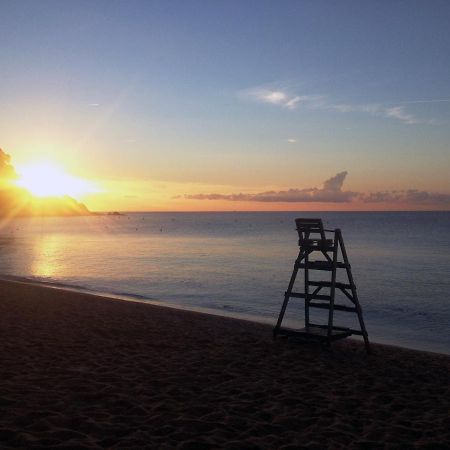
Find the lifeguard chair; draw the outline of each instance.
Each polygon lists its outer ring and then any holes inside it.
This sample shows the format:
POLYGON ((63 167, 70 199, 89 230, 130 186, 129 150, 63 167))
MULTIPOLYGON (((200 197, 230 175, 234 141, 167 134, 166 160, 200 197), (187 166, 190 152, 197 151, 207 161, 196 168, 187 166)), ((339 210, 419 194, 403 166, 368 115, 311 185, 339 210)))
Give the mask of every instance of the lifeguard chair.
POLYGON ((274 337, 279 336, 295 337, 327 343, 353 335, 361 335, 364 340, 366 351, 370 353, 370 346, 357 293, 345 247, 340 229, 330 230, 323 229, 322 219, 299 218, 295 220, 298 232, 300 249, 298 257, 295 262, 294 268, 276 325, 273 331, 274 337), (290 298, 304 299, 304 328, 297 330, 282 327, 282 323, 290 298), (334 325, 334 311, 342 311, 356 314, 359 322, 360 330, 342 327, 334 325), (310 322, 310 308, 316 308, 328 310, 328 320, 326 324, 315 324, 310 322), (292 292, 300 269, 304 276, 304 292, 292 292), (342 292, 348 304, 335 304, 336 291, 342 292), (314 278, 318 272, 329 274, 328 280, 319 280, 314 278), (345 277, 343 281, 337 281, 341 272, 345 277))

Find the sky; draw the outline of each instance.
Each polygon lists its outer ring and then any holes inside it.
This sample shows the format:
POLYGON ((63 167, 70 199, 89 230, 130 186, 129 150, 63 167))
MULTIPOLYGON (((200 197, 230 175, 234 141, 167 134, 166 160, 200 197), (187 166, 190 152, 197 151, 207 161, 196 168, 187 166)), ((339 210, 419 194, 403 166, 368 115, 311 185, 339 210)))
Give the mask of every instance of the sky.
POLYGON ((79 198, 92 210, 152 211, 241 210, 450 210, 450 1, 265 1, 261 0, 195 1, 46 1, 0 0, 0 147, 11 156, 15 170, 47 160, 62 167, 70 175, 94 183, 97 188, 79 198))

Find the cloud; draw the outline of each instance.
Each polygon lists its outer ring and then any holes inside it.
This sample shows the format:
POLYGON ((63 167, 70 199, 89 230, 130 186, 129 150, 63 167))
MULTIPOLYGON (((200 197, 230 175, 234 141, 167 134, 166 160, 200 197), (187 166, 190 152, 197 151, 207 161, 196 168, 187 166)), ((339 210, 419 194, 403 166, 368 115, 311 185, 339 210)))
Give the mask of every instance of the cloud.
POLYGON ((346 170, 325 181, 322 188, 316 188, 318 187, 300 189, 296 188, 280 191, 268 191, 250 194, 239 193, 235 194, 205 194, 185 195, 184 199, 207 200, 247 201, 262 202, 286 202, 290 203, 329 202, 335 203, 350 202, 357 193, 341 190, 347 174, 346 170))
POLYGON ((189 200, 216 200, 254 202, 262 202, 273 203, 277 202, 292 203, 309 203, 313 202, 322 203, 348 203, 353 201, 367 203, 385 203, 396 204, 429 205, 450 206, 450 194, 422 191, 414 189, 400 190, 382 191, 367 193, 348 191, 343 190, 343 185, 348 174, 346 170, 338 173, 334 176, 326 180, 320 188, 315 187, 302 189, 294 188, 278 191, 273 190, 256 193, 234 193, 230 194, 214 193, 203 193, 191 195, 177 196, 173 198, 183 198, 189 200))
POLYGON ((399 196, 398 198, 394 193, 386 191, 382 191, 384 192, 378 192, 366 194, 360 194, 360 196, 359 196, 364 202, 369 203, 373 203, 398 201, 399 196))
POLYGON ((286 107, 290 109, 294 109, 297 105, 302 99, 300 96, 296 96, 288 100, 285 104, 286 107))
POLYGON ((346 113, 355 112, 355 106, 350 105, 346 104, 330 104, 328 108, 337 112, 346 113))
POLYGON ((420 99, 416 100, 413 100, 397 102, 397 103, 402 104, 411 104, 430 103, 446 103, 450 102, 450 99, 420 99))
POLYGON ((328 191, 341 191, 343 184, 348 173, 347 171, 344 171, 339 173, 333 177, 325 181, 323 185, 323 190, 328 191))
POLYGON ((287 96, 284 92, 278 91, 263 91, 258 94, 255 93, 259 99, 266 102, 276 104, 282 104, 286 102, 287 100, 287 96))
POLYGON ((450 206, 450 194, 438 193, 435 192, 421 191, 414 189, 410 189, 408 190, 382 191, 366 194, 360 194, 360 198, 366 203, 381 203, 379 202, 394 203, 419 204, 437 204, 450 206))
POLYGON ((434 100, 416 100, 401 102, 395 104, 377 103, 360 104, 334 103, 326 95, 300 95, 283 88, 278 88, 256 87, 239 92, 241 96, 262 103, 266 103, 292 110, 296 109, 300 107, 311 110, 331 111, 339 113, 356 113, 396 120, 408 125, 423 123, 429 124, 436 123, 432 120, 424 120, 419 118, 407 111, 404 105, 410 104, 429 103, 448 102, 448 99, 434 100))
POLYGON ((422 123, 430 123, 430 121, 421 120, 412 114, 407 112, 404 106, 392 106, 388 107, 381 104, 364 104, 360 105, 342 104, 324 104, 322 109, 327 109, 342 113, 357 113, 366 114, 377 117, 381 117, 398 120, 408 125, 422 123))
POLYGON ((290 143, 296 143, 297 141, 297 140, 293 138, 291 138, 287 139, 287 142, 290 143))
POLYGON ((414 124, 418 123, 418 119, 414 116, 413 115, 406 112, 403 106, 393 106, 395 107, 386 108, 384 112, 385 116, 389 118, 393 118, 401 121, 405 123, 406 124, 414 124))
POLYGON ((309 96, 305 96, 293 95, 285 90, 279 89, 257 88, 253 88, 241 92, 240 94, 244 97, 263 103, 268 103, 274 105, 280 106, 285 108, 293 110, 300 104, 304 102, 309 102, 312 98, 309 96))

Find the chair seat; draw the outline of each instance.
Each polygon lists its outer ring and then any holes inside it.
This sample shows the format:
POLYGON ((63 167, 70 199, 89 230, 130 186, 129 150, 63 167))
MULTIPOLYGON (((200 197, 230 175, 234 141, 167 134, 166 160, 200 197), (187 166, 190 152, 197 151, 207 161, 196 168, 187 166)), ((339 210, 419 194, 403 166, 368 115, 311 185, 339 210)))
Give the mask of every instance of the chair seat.
POLYGON ((299 246, 306 248, 318 248, 322 249, 326 248, 328 249, 333 248, 334 244, 334 240, 332 239, 300 239, 299 242, 299 246))

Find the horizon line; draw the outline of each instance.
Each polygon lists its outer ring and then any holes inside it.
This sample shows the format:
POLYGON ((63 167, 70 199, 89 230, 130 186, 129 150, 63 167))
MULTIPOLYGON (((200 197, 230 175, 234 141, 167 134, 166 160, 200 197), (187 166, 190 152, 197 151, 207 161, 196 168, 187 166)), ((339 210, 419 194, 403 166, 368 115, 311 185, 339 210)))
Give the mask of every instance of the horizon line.
POLYGON ((418 212, 422 213, 437 212, 445 212, 450 213, 450 209, 433 209, 431 210, 300 210, 226 210, 150 210, 105 210, 89 211, 94 214, 105 214, 116 212, 123 214, 146 213, 353 213, 357 212, 362 213, 379 213, 394 212, 392 213, 400 212, 405 213, 418 212))

